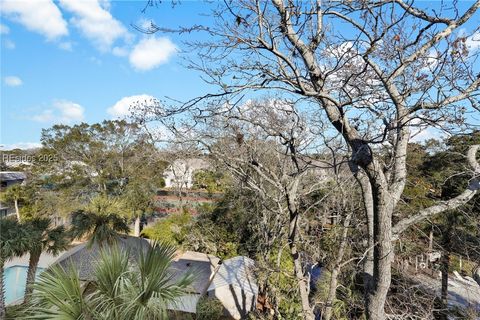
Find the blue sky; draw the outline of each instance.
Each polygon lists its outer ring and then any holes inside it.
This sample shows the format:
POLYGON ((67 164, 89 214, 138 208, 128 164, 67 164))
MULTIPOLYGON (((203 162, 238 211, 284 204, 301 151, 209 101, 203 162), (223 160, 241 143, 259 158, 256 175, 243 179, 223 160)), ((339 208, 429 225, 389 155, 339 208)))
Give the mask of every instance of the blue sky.
MULTIPOLYGON (((141 25, 146 21, 154 20, 157 24, 170 27, 205 22, 205 17, 200 14, 208 11, 204 1, 184 1, 173 9, 168 2, 156 8, 149 8, 145 15, 141 12, 147 0, 129 1, 90 0, 1 0, 0 28, 1 44, 1 143, 5 148, 34 146, 40 142, 41 128, 47 128, 56 123, 72 124, 84 121, 93 123, 123 115, 127 112, 129 103, 139 95, 156 97, 162 99, 165 95, 182 101, 208 92, 210 88, 200 79, 199 74, 183 67, 179 53, 183 49, 181 39, 172 34, 145 35, 134 29, 131 24, 141 25)), ((471 5, 471 1, 460 1, 461 12, 471 5)), ((471 29, 476 22, 469 22, 471 29)), ((429 2, 420 2, 425 6, 429 2)))
POLYGON ((152 19, 163 25, 177 26, 190 22, 193 16, 197 17, 205 8, 203 2, 187 1, 173 9, 168 4, 157 8, 149 8, 145 15, 141 12, 147 1, 58 1, 42 0, 31 3, 15 0, 2 2, 1 27, 1 144, 5 147, 34 145, 39 142, 42 128, 46 128, 56 123, 72 124, 84 121, 91 123, 114 117, 126 111, 130 96, 145 95, 161 98, 167 96, 179 99, 186 99, 202 93, 208 89, 196 73, 185 69, 182 65, 178 52, 181 48, 181 41, 173 35, 159 35, 147 36, 134 29, 131 24, 141 25, 145 21, 152 19))

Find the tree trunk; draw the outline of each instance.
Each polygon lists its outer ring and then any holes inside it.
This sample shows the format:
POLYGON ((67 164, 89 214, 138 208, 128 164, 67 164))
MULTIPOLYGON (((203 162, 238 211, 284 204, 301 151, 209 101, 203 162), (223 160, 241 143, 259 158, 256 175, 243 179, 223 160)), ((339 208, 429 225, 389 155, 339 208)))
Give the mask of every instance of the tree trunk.
POLYGON ((305 320, 313 320, 314 316, 312 308, 310 307, 309 296, 309 286, 308 279, 305 278, 299 254, 296 245, 297 235, 298 217, 298 213, 294 210, 295 214, 291 215, 289 227, 289 239, 288 237, 290 251, 294 262, 294 271, 298 282, 303 314, 305 320))
POLYGON ((433 226, 432 226, 429 233, 429 238, 428 253, 430 253, 430 255, 433 251, 433 235, 434 237, 433 230, 433 226))
POLYGON ((451 234, 453 226, 451 222, 450 224, 448 219, 447 226, 446 230, 443 230, 442 239, 442 244, 441 267, 441 295, 442 309, 440 313, 440 319, 444 320, 448 319, 448 285, 449 273, 451 245, 451 234))
POLYGON ((333 314, 333 303, 335 302, 337 286, 338 282, 338 276, 340 272, 342 267, 342 263, 347 243, 348 230, 350 223, 351 218, 352 214, 348 214, 345 218, 343 224, 343 229, 341 241, 337 256, 335 260, 335 264, 332 270, 330 279, 329 288, 328 294, 326 302, 326 306, 324 310, 322 318, 326 320, 330 320, 333 314))
POLYGON ((478 265, 473 271, 472 276, 473 278, 478 284, 480 287, 480 265, 478 265))
POLYGON ((19 210, 18 199, 15 199, 14 202, 15 209, 16 213, 17 220, 20 224, 21 220, 20 214, 19 210))
POLYGON ((384 309, 387 296, 391 282, 391 269, 394 256, 394 249, 392 241, 392 218, 393 205, 388 192, 381 183, 376 182, 374 179, 370 178, 372 186, 372 191, 374 208, 373 213, 373 222, 374 228, 373 241, 374 245, 373 252, 373 277, 370 285, 367 289, 366 302, 367 319, 376 320, 384 320, 386 315, 384 309))
POLYGON ((5 318, 5 297, 4 278, 4 262, 3 258, 0 257, 0 320, 4 320, 5 318))
POLYGON ((141 222, 140 220, 140 216, 137 215, 135 219, 134 230, 134 235, 135 237, 139 237, 140 235, 140 226, 141 222))
POLYGON ((24 302, 28 302, 33 291, 33 286, 35 282, 35 277, 39 261, 41 255, 41 251, 30 251, 29 253, 30 255, 26 281, 26 286, 25 291, 24 302))
POLYGON ((305 320, 314 320, 313 312, 310 306, 309 297, 309 284, 307 283, 308 279, 305 278, 298 251, 295 244, 290 245, 291 254, 294 260, 294 271, 298 282, 303 314, 305 320))
POLYGON ((367 244, 366 253, 363 265, 363 280, 364 284, 365 300, 367 300, 367 294, 372 283, 373 277, 373 262, 374 258, 373 254, 374 238, 374 205, 373 201, 371 185, 367 177, 364 174, 358 173, 356 175, 357 182, 358 181, 362 191, 362 195, 367 225, 367 244))
POLYGON ((325 308, 323 313, 322 314, 322 319, 326 320, 330 320, 333 314, 333 304, 335 300, 336 296, 336 291, 338 283, 338 279, 339 269, 340 268, 334 267, 331 273, 330 281, 329 285, 329 289, 326 302, 325 303, 325 308))
POLYGON ((449 274, 448 272, 450 263, 449 258, 449 254, 448 252, 444 252, 442 253, 441 262, 441 297, 442 305, 441 318, 442 320, 446 320, 448 317, 448 284, 449 274))

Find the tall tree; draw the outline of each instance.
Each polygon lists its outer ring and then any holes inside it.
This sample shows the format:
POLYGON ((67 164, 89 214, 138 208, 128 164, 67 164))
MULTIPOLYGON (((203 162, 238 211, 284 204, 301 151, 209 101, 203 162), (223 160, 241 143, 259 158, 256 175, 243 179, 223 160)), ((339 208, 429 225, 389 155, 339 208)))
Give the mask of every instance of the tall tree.
MULTIPOLYGON (((267 220, 261 221, 266 231, 281 225, 283 230, 278 234, 269 236, 268 242, 280 248, 287 247, 293 263, 293 271, 300 297, 304 318, 314 319, 313 309, 309 296, 310 289, 307 273, 307 265, 313 262, 306 259, 300 243, 300 225, 306 210, 310 210, 319 205, 320 201, 310 206, 301 207, 301 202, 308 195, 318 190, 327 181, 315 177, 315 171, 322 171, 321 167, 328 170, 331 180, 335 175, 333 165, 327 160, 314 159, 303 152, 315 148, 306 122, 293 102, 279 99, 266 99, 262 100, 252 100, 238 107, 232 106, 226 112, 218 113, 213 117, 204 118, 204 126, 194 128, 184 135, 177 130, 177 138, 190 142, 197 141, 221 167, 230 172, 240 186, 261 198, 266 210, 271 211, 275 221, 267 220)), ((282 253, 277 254, 280 262, 282 253)), ((266 261, 271 258, 267 256, 266 261)))
MULTIPOLYGON (((435 247, 442 252, 441 260, 442 286, 441 296, 443 305, 442 318, 447 319, 449 313, 448 306, 449 274, 452 265, 451 261, 453 253, 467 261, 480 261, 480 255, 478 233, 478 223, 480 208, 480 195, 476 194, 469 203, 452 210, 444 211, 432 221, 434 225, 434 235, 438 242, 435 247)), ((469 183, 468 169, 462 161, 462 155, 468 150, 469 146, 480 143, 480 134, 477 130, 471 135, 457 135, 446 139, 445 149, 428 157, 423 166, 423 171, 428 172, 432 186, 436 192, 431 196, 441 200, 452 198, 460 194, 469 183)))
POLYGON ((76 194, 90 196, 94 193, 111 194, 119 194, 127 181, 131 173, 138 168, 137 163, 131 160, 141 154, 141 150, 138 146, 144 144, 144 136, 137 125, 124 121, 117 120, 115 121, 107 121, 90 125, 85 123, 73 126, 61 125, 55 125, 51 128, 43 130, 41 140, 46 152, 50 153, 58 159, 54 168, 47 167, 48 173, 52 178, 57 175, 57 182, 72 187, 76 194))
MULTIPOLYGON (((466 8, 449 8, 439 3, 434 11, 402 0, 388 1, 340 1, 334 2, 273 0, 269 1, 225 1, 213 10, 211 24, 181 28, 179 32, 198 30, 208 33, 207 40, 192 42, 192 49, 198 49, 196 59, 192 59, 191 66, 206 74, 209 83, 218 85, 219 91, 189 101, 172 111, 173 115, 194 105, 196 110, 201 109, 196 118, 224 110, 226 99, 237 103, 247 90, 276 90, 310 102, 306 109, 317 111, 318 117, 326 122, 341 135, 349 149, 352 172, 364 175, 364 201, 368 214, 369 243, 373 248, 371 264, 365 264, 366 314, 369 319, 385 319, 385 304, 390 285, 395 250, 394 241, 409 227, 441 212, 453 209, 471 200, 480 187, 478 177, 480 170, 476 157, 479 145, 471 146, 466 157, 471 165, 471 183, 462 193, 451 199, 435 204, 401 220, 394 224, 393 217, 405 187, 407 173, 406 160, 408 153, 407 147, 413 131, 435 124, 445 129, 460 130, 469 118, 464 117, 465 112, 478 110, 479 79, 476 64, 478 52, 468 47, 478 29, 463 29, 469 20, 474 20, 480 1, 476 1, 466 8)), ((171 28, 152 25, 149 32, 172 32, 171 28)), ((167 113, 163 108, 158 115, 163 117, 167 113)))

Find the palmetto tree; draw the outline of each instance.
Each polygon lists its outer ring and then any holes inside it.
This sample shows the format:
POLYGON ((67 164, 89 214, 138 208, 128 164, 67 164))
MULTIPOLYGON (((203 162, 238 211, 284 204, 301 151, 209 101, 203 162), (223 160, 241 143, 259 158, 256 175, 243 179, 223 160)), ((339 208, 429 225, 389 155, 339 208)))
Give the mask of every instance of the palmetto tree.
POLYGON ((5 319, 5 306, 4 275, 4 264, 10 258, 23 255, 28 250, 31 240, 27 232, 17 221, 6 218, 1 218, 0 221, 0 320, 5 319))
POLYGON ((70 242, 64 227, 60 226, 52 228, 52 224, 49 218, 36 217, 27 221, 23 224, 28 233, 30 240, 28 251, 30 255, 26 282, 25 301, 27 301, 33 290, 33 284, 34 282, 39 260, 42 252, 47 252, 55 256, 59 254, 61 251, 66 250, 70 242))
POLYGON ((120 207, 119 203, 113 199, 102 196, 93 199, 89 206, 88 206, 83 210, 79 210, 72 213, 72 221, 71 236, 75 239, 80 239, 85 237, 89 238, 89 247, 95 243, 101 245, 104 243, 112 244, 117 239, 118 235, 122 233, 126 234, 130 231, 126 219, 118 214, 120 207))
POLYGON ((187 294, 187 289, 193 280, 193 275, 188 273, 178 277, 169 269, 175 250, 171 245, 154 243, 152 247, 144 251, 138 256, 119 250, 116 246, 104 248, 95 268, 94 274, 96 280, 82 288, 78 273, 73 265, 69 270, 64 270, 60 266, 56 266, 41 274, 37 282, 34 286, 35 290, 28 308, 28 318, 43 319, 90 319, 113 319, 120 320, 145 319, 160 320, 167 319, 167 307, 178 304, 179 298, 187 294))

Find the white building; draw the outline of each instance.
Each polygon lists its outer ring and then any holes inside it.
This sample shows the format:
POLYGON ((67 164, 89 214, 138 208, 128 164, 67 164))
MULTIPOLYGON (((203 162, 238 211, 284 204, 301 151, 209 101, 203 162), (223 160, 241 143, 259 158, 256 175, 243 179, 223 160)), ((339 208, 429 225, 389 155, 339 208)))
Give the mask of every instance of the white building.
POLYGON ((192 188, 194 180, 194 175, 195 171, 200 170, 204 170, 208 168, 209 164, 205 160, 197 158, 193 158, 191 159, 179 159, 172 162, 166 169, 164 173, 165 185, 166 188, 184 188, 188 189, 192 188))

